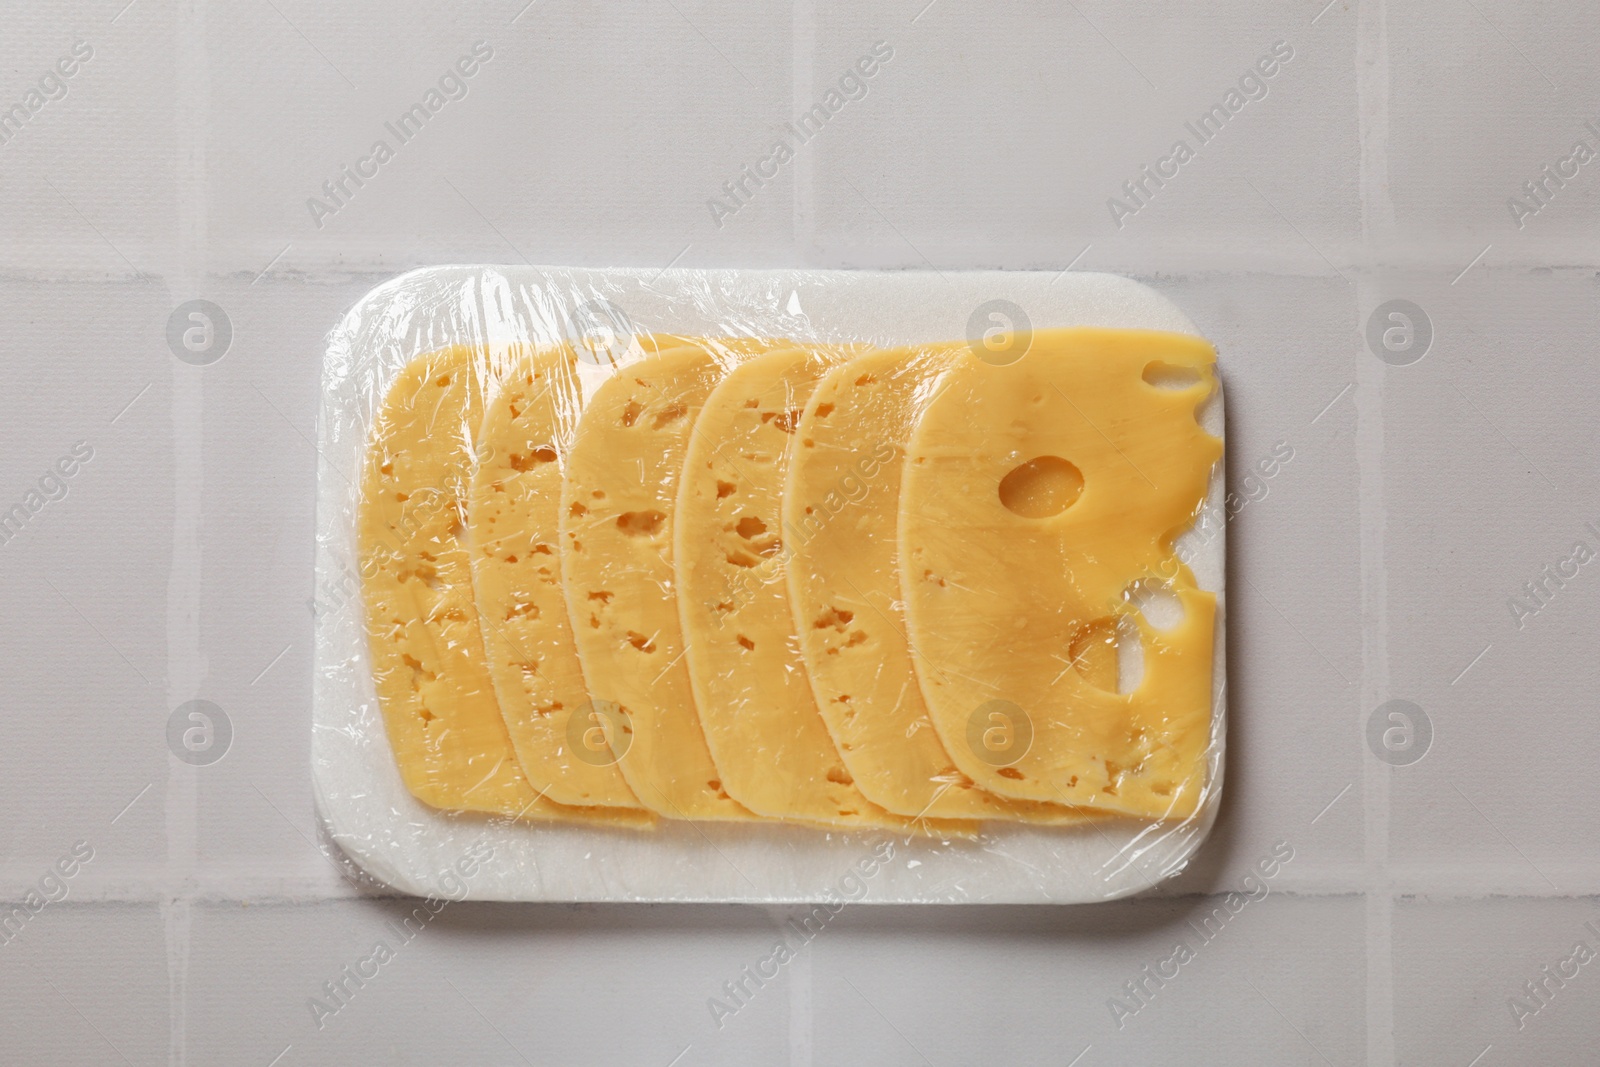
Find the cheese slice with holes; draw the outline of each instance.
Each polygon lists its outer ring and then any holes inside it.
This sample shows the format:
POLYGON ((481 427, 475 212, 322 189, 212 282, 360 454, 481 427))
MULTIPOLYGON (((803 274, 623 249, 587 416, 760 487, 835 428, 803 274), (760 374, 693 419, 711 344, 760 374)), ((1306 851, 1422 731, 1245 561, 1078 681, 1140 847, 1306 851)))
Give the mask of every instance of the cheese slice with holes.
POLYGON ((1025 820, 1062 824, 1083 821, 1085 812, 1063 805, 1005 798, 980 787, 954 764, 930 721, 915 675, 907 639, 896 556, 898 511, 903 458, 920 407, 934 395, 956 352, 950 346, 871 351, 827 372, 804 408, 784 496, 783 529, 791 550, 787 572, 795 626, 818 707, 849 774, 865 797, 895 814, 952 818, 1025 820))
POLYGON ((588 697, 561 580, 558 530, 563 460, 577 422, 581 396, 574 352, 564 347, 531 351, 510 370, 487 405, 477 440, 479 462, 472 481, 469 516, 473 545, 472 570, 490 668, 501 709, 523 771, 533 786, 562 804, 643 810, 616 765, 609 732, 624 726, 588 697))
POLYGON ((759 814, 829 826, 911 826, 910 822, 873 804, 856 788, 831 739, 814 700, 795 633, 785 576, 782 491, 795 433, 806 399, 824 372, 845 354, 826 350, 791 349, 759 355, 733 369, 710 394, 692 432, 676 506, 674 553, 692 693, 723 788, 745 807, 759 814))
POLYGON ((562 806, 536 793, 522 773, 498 707, 485 656, 471 580, 466 520, 472 434, 483 408, 481 383, 490 373, 491 358, 484 350, 456 347, 418 357, 397 376, 376 416, 363 471, 358 526, 365 619, 374 679, 390 743, 404 784, 416 798, 437 808, 500 813, 531 819, 596 820, 638 826, 650 823, 645 814, 562 806))
MULTIPOLYGON (((624 366, 595 391, 584 410, 568 458, 562 492, 561 555, 564 580, 583 670, 591 694, 614 703, 631 732, 617 764, 638 799, 663 816, 700 820, 749 820, 758 818, 726 793, 709 751, 694 701, 679 613, 673 555, 675 501, 694 425, 710 393, 738 353, 721 342, 668 350, 624 366)), ((772 345, 759 342, 729 342, 746 351, 772 345)))
POLYGON ((960 353, 911 439, 906 462, 900 516, 902 583, 916 672, 935 727, 958 769, 992 792, 1023 799, 1073 804, 1142 817, 1180 818, 1194 813, 1206 784, 1205 758, 1210 738, 1215 595, 1200 589, 1175 552, 1174 540, 1197 516, 1223 445, 1197 422, 1197 410, 1216 388, 1213 348, 1195 337, 1132 330, 1074 329, 1035 331, 1022 356, 1002 366, 960 353), (1141 584, 1161 587, 1182 607, 1181 621, 1161 631, 1137 610, 1134 595, 1141 584), (1120 630, 1142 652, 1143 675, 1129 693, 1118 692, 1113 644, 1120 630))

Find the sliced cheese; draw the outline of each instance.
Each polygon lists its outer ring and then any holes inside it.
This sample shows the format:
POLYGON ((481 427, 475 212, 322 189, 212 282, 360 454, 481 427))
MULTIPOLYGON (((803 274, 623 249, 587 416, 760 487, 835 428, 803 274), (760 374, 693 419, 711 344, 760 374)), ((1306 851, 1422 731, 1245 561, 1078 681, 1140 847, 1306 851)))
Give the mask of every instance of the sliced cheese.
POLYGON ((829 351, 793 349, 759 355, 735 368, 714 388, 693 428, 677 503, 674 542, 680 608, 693 696, 724 791, 757 814, 832 826, 910 826, 909 822, 874 805, 856 788, 822 721, 808 681, 789 605, 782 524, 782 488, 802 408, 819 378, 842 354, 829 351))
POLYGON ((958 769, 989 791, 1024 799, 1060 802, 1143 817, 1178 818, 1193 814, 1206 783, 1205 759, 1210 739, 1215 596, 1199 589, 1173 544, 1200 509, 1223 443, 1199 427, 1196 409, 1216 388, 1213 348, 1198 338, 1142 331, 1074 329, 1034 332, 1017 360, 999 367, 962 352, 911 438, 905 468, 900 521, 902 583, 915 667, 934 725, 958 769), (1162 584, 1183 610, 1176 625, 1159 630, 1136 608, 1139 584, 1162 584), (1138 638, 1144 673, 1130 693, 1116 692, 1114 645, 1118 631, 1138 638))
POLYGON ((726 793, 710 754, 695 706, 678 607, 672 550, 676 496, 695 421, 733 354, 722 344, 668 350, 627 365, 596 389, 584 411, 566 463, 561 509, 562 569, 581 661, 590 692, 614 704, 631 731, 617 764, 632 790, 646 806, 668 817, 702 820, 748 820, 758 818, 726 793))
POLYGON ((469 516, 473 545, 472 570, 494 688, 522 770, 535 787, 562 804, 643 810, 616 766, 611 735, 624 726, 606 704, 591 701, 585 686, 561 580, 558 531, 563 458, 569 446, 581 400, 574 353, 565 347, 531 351, 511 369, 486 407, 477 441, 479 462, 472 481, 469 516))
POLYGON ((951 759, 928 717, 904 634, 905 620, 896 559, 898 508, 904 453, 920 407, 937 392, 940 377, 955 356, 951 347, 871 351, 829 371, 812 394, 801 419, 783 503, 783 529, 791 550, 787 570, 794 622, 817 703, 837 749, 856 786, 871 801, 898 815, 1072 823, 1087 817, 1082 811, 1062 805, 1004 798, 977 786, 951 759))
POLYGON ((362 477, 358 530, 363 602, 374 680, 390 743, 405 786, 418 799, 437 808, 510 814, 530 819, 602 820, 623 825, 649 825, 644 813, 617 813, 559 805, 535 791, 520 770, 489 676, 472 588, 466 520, 472 436, 483 407, 482 382, 490 373, 490 356, 482 350, 456 347, 418 357, 397 376, 376 416, 362 477))

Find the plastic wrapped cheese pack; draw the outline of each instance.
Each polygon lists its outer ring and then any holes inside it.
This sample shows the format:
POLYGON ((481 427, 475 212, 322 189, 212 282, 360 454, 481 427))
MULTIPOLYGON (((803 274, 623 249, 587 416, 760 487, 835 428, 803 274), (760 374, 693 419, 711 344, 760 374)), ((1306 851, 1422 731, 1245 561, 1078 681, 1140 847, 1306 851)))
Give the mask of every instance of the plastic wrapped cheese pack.
POLYGON ((329 337, 319 432, 313 763, 318 805, 329 835, 369 875, 403 892, 503 900, 825 902, 1088 902, 1136 893, 1181 870, 1207 834, 1220 800, 1224 730, 1222 401, 1212 349, 1169 301, 1129 279, 1095 274, 730 271, 452 267, 415 271, 373 290, 329 337))

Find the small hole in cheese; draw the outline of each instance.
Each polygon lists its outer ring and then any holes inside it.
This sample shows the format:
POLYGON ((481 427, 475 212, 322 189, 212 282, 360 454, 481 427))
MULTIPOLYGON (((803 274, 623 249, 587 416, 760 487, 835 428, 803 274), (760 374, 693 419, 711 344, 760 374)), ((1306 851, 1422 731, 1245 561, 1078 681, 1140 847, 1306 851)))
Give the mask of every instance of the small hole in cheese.
POLYGON ((651 510, 625 513, 617 517, 616 526, 624 534, 635 537, 646 536, 653 536, 659 532, 665 520, 665 515, 662 511, 651 510))
POLYGON ((663 409, 655 415, 652 421, 652 429, 660 430, 669 424, 684 417, 688 412, 688 407, 680 403, 675 403, 663 409))
POLYGON ((764 425, 769 423, 778 429, 788 434, 794 433, 802 413, 798 409, 781 412, 763 412, 760 419, 764 425))
POLYGON ((854 618, 853 613, 847 610, 830 607, 827 611, 821 614, 813 623, 814 627, 818 629, 833 628, 842 632, 854 618))
POLYGON ((1144 652, 1142 638, 1139 628, 1132 618, 1123 616, 1118 618, 1117 663, 1117 692, 1123 695, 1132 694, 1138 687, 1144 675, 1144 652))
POLYGON ((1142 376, 1144 381, 1155 388, 1166 390, 1181 391, 1200 383, 1201 375, 1197 368, 1174 365, 1156 359, 1145 366, 1142 376))
POLYGON ((735 491, 735 483, 718 480, 716 483, 717 499, 723 499, 730 495, 735 491))
POLYGON ((754 641, 742 634, 736 636, 738 644, 747 650, 753 650, 755 646, 754 641))
POLYGON ((1083 490, 1083 476, 1075 465, 1057 456, 1039 456, 1015 467, 1001 481, 999 487, 1000 501, 1007 510, 1026 518, 1044 518, 1059 514, 1076 501, 1083 490))
POLYGON ((1124 592, 1124 598, 1136 608, 1154 629, 1164 632, 1170 631, 1182 623, 1185 613, 1182 602, 1167 584, 1155 581, 1140 581, 1130 585, 1124 592))
POLYGON ((512 453, 508 455, 507 462, 510 467, 519 472, 524 472, 532 469, 538 464, 553 462, 557 457, 557 453, 553 447, 546 445, 535 448, 527 455, 512 453))
POLYGON ((1073 636, 1068 650, 1071 666, 1090 684, 1103 691, 1126 695, 1136 690, 1143 676, 1143 644, 1138 626, 1130 616, 1106 616, 1080 626, 1073 636))
POLYGON ((759 518, 755 516, 745 516, 738 521, 735 528, 739 536, 747 540, 752 540, 765 532, 767 528, 765 523, 759 518))

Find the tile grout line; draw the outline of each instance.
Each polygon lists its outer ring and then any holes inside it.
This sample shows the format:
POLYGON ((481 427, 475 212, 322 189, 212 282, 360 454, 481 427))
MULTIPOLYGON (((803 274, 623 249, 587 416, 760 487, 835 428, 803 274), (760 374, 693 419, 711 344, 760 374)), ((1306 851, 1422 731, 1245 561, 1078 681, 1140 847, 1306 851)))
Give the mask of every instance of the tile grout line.
MULTIPOLYGON (((813 55, 816 44, 816 13, 814 0, 796 0, 792 5, 792 60, 790 97, 785 106, 791 120, 812 97, 813 81, 813 55)), ((815 229, 813 152, 796 150, 792 175, 792 239, 806 267, 814 266, 816 252, 815 229)))
MULTIPOLYGON (((788 971, 788 1067, 812 1067, 814 1014, 812 962, 808 951, 803 947, 788 971)), ((785 106, 791 119, 813 96, 813 60, 817 38, 817 16, 815 0, 795 0, 792 5, 791 42, 792 63, 789 100, 785 106)), ((814 152, 801 150, 796 152, 792 180, 793 243, 800 249, 803 264, 814 265, 816 253, 814 197, 814 152)), ((781 916, 768 910, 781 932, 781 916)))
MULTIPOLYGON (((788 966, 788 978, 790 983, 788 1033, 790 1067, 812 1067, 814 1056, 814 1007, 813 1000, 814 978, 812 953, 809 945, 801 945, 788 966)), ((777 929, 777 936, 787 942, 781 921, 784 907, 768 909, 777 929)))
MULTIPOLYGON (((1366 713, 1384 700, 1390 684, 1387 605, 1384 365, 1357 346, 1355 390, 1361 597, 1361 675, 1352 740, 1363 736, 1366 713)), ((1394 894, 1388 871, 1391 821, 1391 768, 1357 748, 1361 758, 1365 897, 1365 1062, 1372 1067, 1391 1067, 1396 1061, 1394 1025, 1393 926, 1394 894)), ((1395 233, 1394 210, 1388 193, 1389 107, 1389 68, 1386 0, 1360 0, 1357 10, 1355 50, 1363 256, 1368 263, 1386 258, 1395 233)), ((1381 280, 1365 269, 1357 275, 1355 317, 1359 337, 1362 309, 1379 304, 1381 280)))
MULTIPOLYGON (((171 409, 174 473, 173 549, 167 600, 167 710, 197 696, 204 681, 200 628, 202 495, 204 482, 203 371, 174 359, 171 409)), ((200 295, 207 278, 207 229, 209 206, 206 170, 206 131, 209 107, 209 57, 206 50, 205 0, 194 0, 175 20, 173 49, 180 58, 175 96, 176 187, 179 236, 167 298, 174 303, 200 295)), ((168 1065, 182 1067, 187 1061, 187 1009, 189 1004, 192 914, 198 847, 198 768, 170 758, 165 803, 167 847, 166 879, 161 908, 168 977, 168 1065)))

